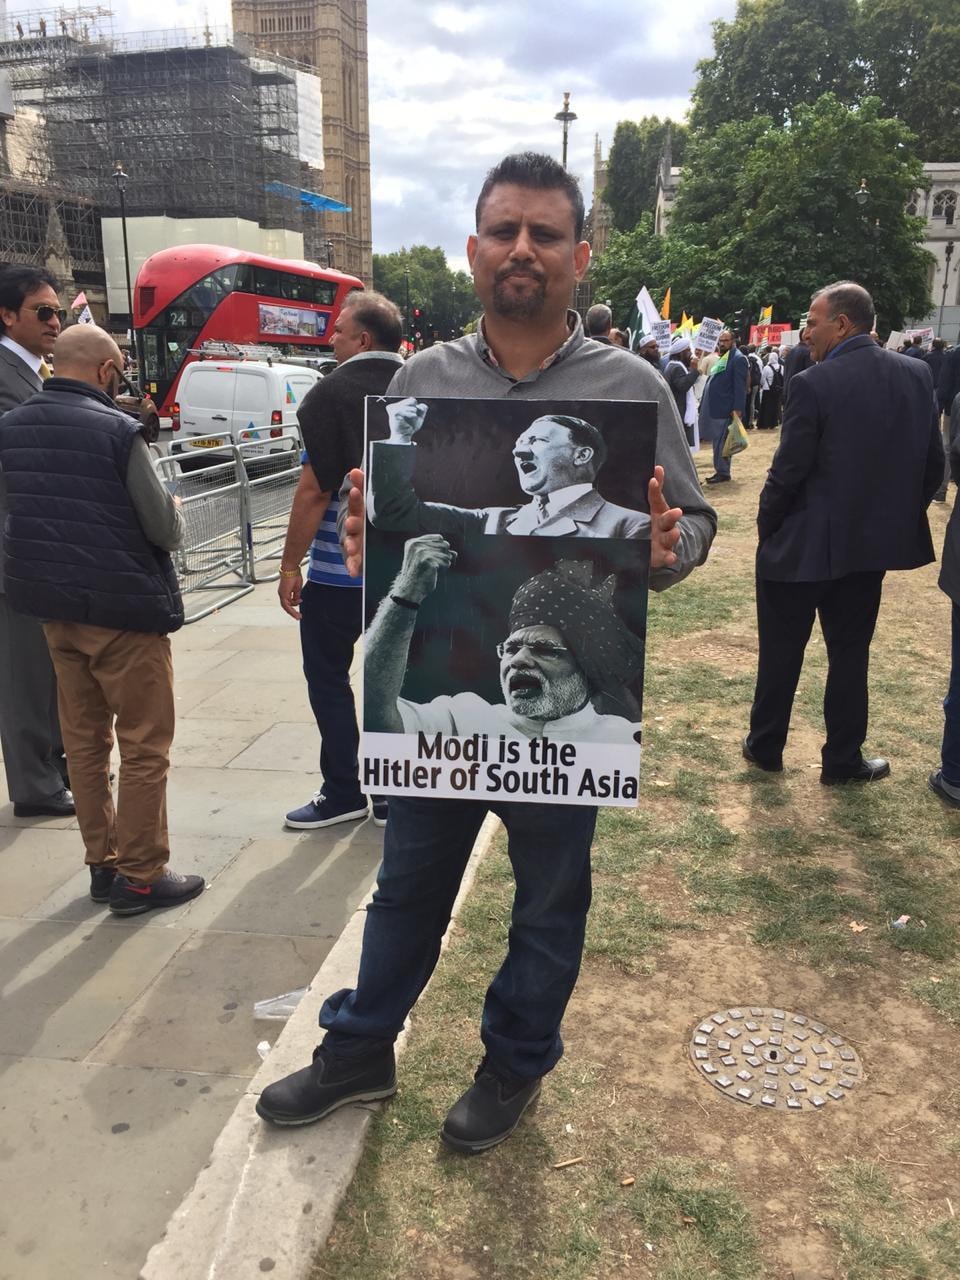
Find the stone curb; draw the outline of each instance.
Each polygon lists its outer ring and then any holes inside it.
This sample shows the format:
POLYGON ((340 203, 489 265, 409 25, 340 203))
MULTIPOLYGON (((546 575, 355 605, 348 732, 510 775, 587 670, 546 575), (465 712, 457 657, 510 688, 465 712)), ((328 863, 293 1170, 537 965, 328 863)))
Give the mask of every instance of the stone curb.
MULTIPOLYGON (((272 1280, 303 1280, 312 1272, 314 1259, 330 1233, 338 1206, 354 1175, 375 1104, 345 1107, 317 1125, 281 1130, 265 1125, 255 1114, 256 1097, 268 1084, 307 1063, 318 1038, 317 1017, 327 993, 355 983, 367 900, 354 913, 271 1050, 218 1137, 209 1160, 170 1219, 161 1240, 152 1247, 139 1274, 140 1280, 239 1280, 271 1274, 272 1280)), ((454 920, 471 887, 479 863, 488 850, 500 822, 490 814, 479 832, 453 911, 454 920)), ((405 1030, 397 1044, 398 1057, 405 1043, 405 1030)))

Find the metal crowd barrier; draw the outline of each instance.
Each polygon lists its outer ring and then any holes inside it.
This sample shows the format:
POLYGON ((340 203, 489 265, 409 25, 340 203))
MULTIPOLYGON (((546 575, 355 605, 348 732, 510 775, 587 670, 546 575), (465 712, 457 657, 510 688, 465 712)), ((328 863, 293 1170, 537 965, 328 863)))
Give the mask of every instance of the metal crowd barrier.
POLYGON ((296 430, 284 430, 281 439, 290 441, 291 447, 280 453, 265 453, 265 446, 246 439, 235 445, 227 435, 208 455, 197 452, 175 454, 156 460, 157 473, 181 503, 186 526, 184 542, 172 555, 184 601, 186 623, 198 620, 252 591, 256 583, 276 579, 292 499, 300 474, 301 438, 296 430))

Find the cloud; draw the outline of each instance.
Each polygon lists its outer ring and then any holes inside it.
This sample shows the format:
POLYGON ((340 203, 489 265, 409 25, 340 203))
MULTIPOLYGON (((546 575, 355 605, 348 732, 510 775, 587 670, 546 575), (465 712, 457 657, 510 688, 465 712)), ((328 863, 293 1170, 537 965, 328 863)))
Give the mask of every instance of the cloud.
MULTIPOLYGON (((645 0, 615 7, 609 0, 579 0, 575 6, 543 8, 529 0, 368 0, 368 32, 374 249, 384 253, 412 243, 440 244, 453 264, 462 267, 465 238, 472 228, 474 200, 486 170, 507 152, 534 148, 560 156, 561 128, 554 118, 566 90, 578 119, 570 127, 568 167, 580 177, 588 205, 592 196, 594 140, 598 134, 606 155, 617 121, 655 114, 681 120, 687 109, 697 61, 711 52, 710 22, 733 17, 737 0, 688 0, 682 8, 645 0)), ((163 11, 164 26, 197 29, 206 20, 219 31, 230 22, 229 0, 209 0, 202 11, 188 0, 169 0, 163 11)), ((154 5, 146 0, 113 0, 114 26, 117 31, 141 31, 156 26, 154 5)))

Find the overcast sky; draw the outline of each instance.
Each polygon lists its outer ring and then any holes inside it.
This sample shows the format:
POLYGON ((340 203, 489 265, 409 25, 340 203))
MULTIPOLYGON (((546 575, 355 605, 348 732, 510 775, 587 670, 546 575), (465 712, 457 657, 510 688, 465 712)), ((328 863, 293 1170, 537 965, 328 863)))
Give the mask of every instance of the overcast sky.
MULTIPOLYGON (((387 252, 416 243, 442 246, 453 267, 465 267, 464 242, 472 227, 474 199, 487 169, 507 152, 534 148, 560 155, 562 126, 553 119, 568 89, 578 120, 571 125, 568 167, 581 178, 588 206, 592 195, 594 137, 598 134, 606 156, 617 121, 652 114, 681 119, 687 107, 697 59, 711 53, 710 21, 734 16, 735 0, 688 0, 683 7, 650 0, 580 0, 569 6, 545 6, 532 0, 418 0, 368 0, 374 251, 387 252)), ((168 26, 229 25, 230 0, 213 0, 205 7, 190 0, 169 0, 163 10, 168 26)), ((145 0, 114 0, 116 29, 145 30, 155 26, 156 5, 145 0)))

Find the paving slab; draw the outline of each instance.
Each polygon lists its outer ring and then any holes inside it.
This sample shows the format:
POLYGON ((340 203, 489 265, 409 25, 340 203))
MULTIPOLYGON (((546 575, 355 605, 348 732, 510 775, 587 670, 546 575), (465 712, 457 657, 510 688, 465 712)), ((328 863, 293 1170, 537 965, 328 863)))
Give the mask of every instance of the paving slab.
MULTIPOLYGON (((208 768, 172 768, 168 785, 168 811, 171 830, 179 833, 245 835, 251 838, 274 835, 283 830, 284 815, 293 807, 303 804, 316 791, 317 773, 268 770, 257 771, 208 768)), ((291 832, 292 840, 300 833, 291 832)))
POLYGON ((0 1060, 5 1087, 0 1100, 0 1167, 10 1180, 0 1203, 0 1280, 131 1280, 197 1172, 197 1149, 208 1152, 246 1085, 234 1077, 38 1060, 0 1060))
POLYGON ((219 933, 207 930, 188 939, 135 1002, 131 1004, 96 1046, 89 1059, 113 1065, 160 1067, 185 1071, 252 1076, 261 1064, 255 1047, 263 1037, 262 1025, 253 1018, 253 1002, 306 986, 316 973, 330 948, 330 940, 257 934, 219 933))
POLYGON ((302 692, 302 696, 306 698, 306 686, 301 666, 293 652, 282 648, 248 649, 224 654, 224 660, 216 668, 216 677, 231 680, 241 680, 245 683, 269 683, 294 681, 302 692))
MULTIPOLYGON (((265 714, 245 719, 220 719, 213 717, 180 717, 171 753, 171 764, 175 767, 215 767, 226 766, 237 759, 273 726, 273 717, 265 714)), ((298 764, 285 765, 275 760, 274 767, 299 768, 298 764)), ((319 743, 319 738, 314 725, 314 735, 319 743)), ((303 725, 299 731, 303 736, 303 725)))
MULTIPOLYGON (((244 769, 259 770, 263 769, 310 772, 318 770, 321 739, 315 723, 288 722, 273 724, 225 763, 231 769, 244 769)), ((304 803, 310 796, 303 796, 304 803)))
MULTIPOLYGON (((171 637, 171 642, 175 666, 179 654, 194 650, 233 649, 238 648, 237 639, 247 629, 227 622, 222 624, 206 619, 204 627, 195 624, 183 627, 171 637)), ((220 614, 220 618, 226 619, 229 614, 220 614)))
POLYGON ((176 651, 174 655, 174 672, 175 680, 180 678, 189 679, 209 678, 212 672, 216 672, 215 678, 220 678, 219 668, 234 655, 232 650, 217 647, 210 649, 185 648, 176 651))
POLYGON ((310 833, 291 843, 290 836, 252 841, 203 895, 191 904, 190 924, 195 928, 319 938, 334 940, 343 930, 374 875, 382 854, 382 831, 369 821, 310 833))
POLYGON ((301 675, 298 680, 291 676, 290 680, 253 683, 238 681, 223 682, 218 690, 188 707, 178 708, 178 716, 248 719, 251 715, 272 714, 276 721, 316 724, 308 701, 306 686, 301 675))
POLYGON ((0 920, 0 969, 5 977, 0 1004, 0 1045, 5 1053, 44 1058, 82 1059, 167 964, 183 944, 185 936, 171 931, 130 928, 130 921, 115 919, 101 908, 98 920, 75 923, 0 920))
POLYGON ((284 614, 277 604, 278 625, 268 626, 257 625, 237 626, 232 631, 229 645, 223 646, 235 651, 242 652, 249 649, 281 651, 290 656, 293 668, 299 671, 301 666, 301 653, 299 627, 295 620, 284 614))
POLYGON ((67 828, 11 828, 0 828, 0 911, 6 916, 16 916, 28 913, 62 885, 76 875, 83 853, 78 831, 67 828))

